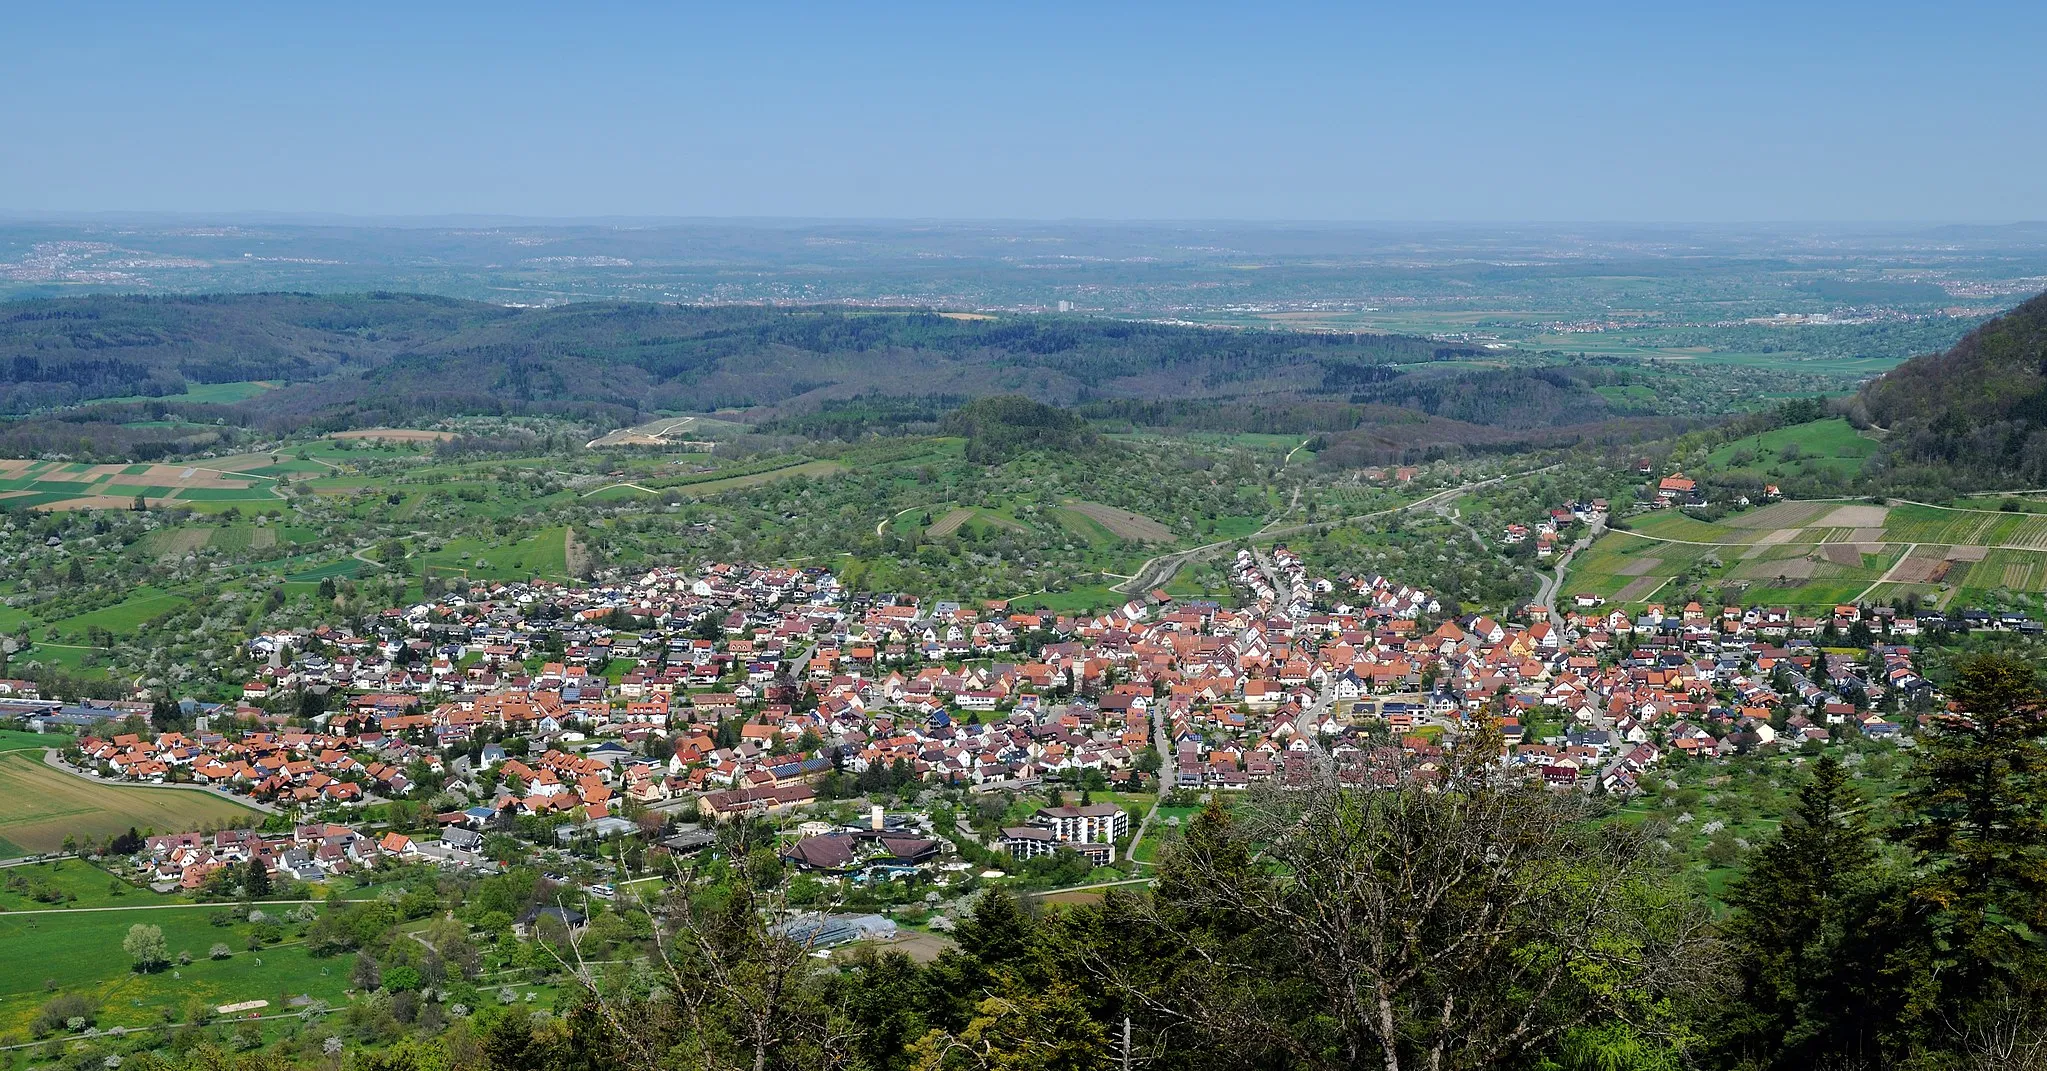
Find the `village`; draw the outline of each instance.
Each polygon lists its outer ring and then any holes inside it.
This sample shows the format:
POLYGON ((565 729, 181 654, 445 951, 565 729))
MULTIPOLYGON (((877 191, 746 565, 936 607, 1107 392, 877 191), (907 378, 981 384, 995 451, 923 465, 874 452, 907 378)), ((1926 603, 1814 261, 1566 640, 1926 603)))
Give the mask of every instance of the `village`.
MULTIPOLYGON (((1011 794, 1050 787, 1188 797, 1298 782, 1320 766, 1359 787, 1393 775, 1429 779, 1481 716, 1504 737, 1503 767, 1560 790, 1631 796, 1658 765, 1856 739, 1909 741, 1909 716, 1938 702, 1903 642, 1918 626, 1883 607, 1840 606, 1829 619, 1761 607, 1521 608, 1512 620, 1446 616, 1436 595, 1380 576, 1318 577, 1286 547, 1240 549, 1229 571, 1242 605, 1148 594, 1101 616, 1067 616, 846 591, 830 571, 725 563, 651 571, 598 584, 500 583, 381 613, 366 621, 251 637, 252 674, 238 704, 181 705, 190 727, 158 732, 87 730, 65 759, 78 773, 114 781, 201 785, 297 820, 287 832, 154 835, 141 864, 162 887, 202 888, 215 871, 255 860, 282 876, 310 881, 402 860, 487 872, 514 861, 504 834, 529 849, 558 854, 626 835, 700 849, 720 823, 764 818, 790 831, 783 853, 797 869, 833 876, 970 870, 1006 857, 1013 869, 1066 851, 1096 867, 1136 858, 1130 811, 1106 802, 1041 807, 1018 823, 936 828, 927 809, 819 822, 831 803, 915 785, 1011 794), (383 808, 395 800, 419 805, 418 828, 396 829, 383 808), (1852 655, 1824 650, 1851 632, 1870 641, 1852 655)), ((77 728, 94 713, 17 694, 3 700, 35 728, 77 728)), ((96 725, 125 711, 134 730, 146 705, 107 704, 96 725)), ((1547 540, 1573 515, 1565 507, 1539 526, 1547 540)))

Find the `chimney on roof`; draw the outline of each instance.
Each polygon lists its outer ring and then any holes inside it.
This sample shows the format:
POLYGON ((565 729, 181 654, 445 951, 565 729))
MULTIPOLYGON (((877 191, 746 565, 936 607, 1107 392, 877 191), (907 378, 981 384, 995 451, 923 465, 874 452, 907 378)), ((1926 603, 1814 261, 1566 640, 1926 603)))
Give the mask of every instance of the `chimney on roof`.
POLYGON ((885 813, 882 805, 876 804, 871 807, 870 816, 870 824, 873 831, 879 832, 885 830, 885 813))

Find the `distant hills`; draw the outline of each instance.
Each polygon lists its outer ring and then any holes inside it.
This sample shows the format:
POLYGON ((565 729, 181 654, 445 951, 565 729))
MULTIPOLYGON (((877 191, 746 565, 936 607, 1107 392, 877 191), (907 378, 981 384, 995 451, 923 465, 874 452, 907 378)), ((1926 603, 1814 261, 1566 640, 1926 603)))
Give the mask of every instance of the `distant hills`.
POLYGON ((1979 326, 1946 352, 1913 358, 1867 384, 1851 403, 1849 415, 1888 430, 1885 455, 1893 470, 1886 482, 1895 486, 1924 485, 1930 489, 2012 486, 2047 487, 2047 294, 2040 295, 1979 326))
POLYGON ((181 421, 272 434, 294 429, 403 425, 467 414, 556 414, 617 427, 656 413, 742 407, 783 422, 861 398, 951 399, 1013 394, 1112 420, 1340 436, 1363 429, 1397 429, 1372 436, 1374 459, 1446 443, 1520 441, 1550 429, 1581 428, 1641 415, 1607 399, 1599 369, 1532 368, 1525 357, 1404 336, 1219 329, 1070 316, 990 316, 838 307, 693 306, 607 302, 520 309, 416 294, 104 296, 0 304, 0 414, 26 415, 0 431, 0 451, 162 455, 194 440, 181 421), (251 380, 283 385, 242 400, 205 402, 192 387, 251 380))

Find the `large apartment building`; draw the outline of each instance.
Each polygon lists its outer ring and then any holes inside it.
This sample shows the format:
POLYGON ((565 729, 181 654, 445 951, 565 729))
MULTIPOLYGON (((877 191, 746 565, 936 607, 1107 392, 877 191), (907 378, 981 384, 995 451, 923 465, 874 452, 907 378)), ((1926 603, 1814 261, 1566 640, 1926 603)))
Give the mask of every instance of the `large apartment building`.
POLYGON ((1114 842, 1129 833, 1129 815, 1116 804, 1093 804, 1082 806, 1067 806, 1039 809, 1027 826, 1004 828, 1003 845, 1019 862, 1050 854, 1062 847, 1069 847, 1098 864, 1105 864, 1114 860, 1114 842))

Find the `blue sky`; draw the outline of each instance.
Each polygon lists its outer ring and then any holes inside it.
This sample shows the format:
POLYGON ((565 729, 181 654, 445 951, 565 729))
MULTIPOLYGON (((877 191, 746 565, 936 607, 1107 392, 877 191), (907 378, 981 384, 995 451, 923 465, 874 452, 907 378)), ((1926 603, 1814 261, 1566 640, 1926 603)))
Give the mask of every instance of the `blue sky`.
POLYGON ((1673 4, 995 4, 463 5, 414 4, 48 4, 14 8, 0 65, 0 212, 131 211, 920 218, 1406 220, 2006 220, 2047 218, 2047 3, 1673 4))

